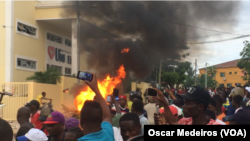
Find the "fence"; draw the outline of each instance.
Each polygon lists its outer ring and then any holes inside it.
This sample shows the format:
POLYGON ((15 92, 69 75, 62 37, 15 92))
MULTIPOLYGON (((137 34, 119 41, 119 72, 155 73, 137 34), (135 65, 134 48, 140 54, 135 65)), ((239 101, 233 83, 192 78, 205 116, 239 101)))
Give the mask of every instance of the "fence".
POLYGON ((1 115, 3 119, 8 120, 16 120, 16 118, 17 110, 21 107, 26 103, 28 102, 29 98, 28 99, 29 91, 29 84, 27 83, 1 83, 0 86, 0 90, 3 91, 13 93, 13 96, 4 96, 2 102, 2 104, 6 104, 5 105, 2 109, 2 114, 4 115, 1 115))

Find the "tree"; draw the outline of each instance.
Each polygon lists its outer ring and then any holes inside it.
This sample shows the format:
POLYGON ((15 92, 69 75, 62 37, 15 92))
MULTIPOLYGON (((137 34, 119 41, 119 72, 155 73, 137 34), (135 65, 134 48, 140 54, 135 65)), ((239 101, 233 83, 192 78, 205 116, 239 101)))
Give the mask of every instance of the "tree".
MULTIPOLYGON (((207 76, 207 87, 216 87, 218 82, 215 80, 214 80, 212 76, 207 76)), ((205 74, 201 75, 198 79, 198 86, 205 88, 205 74)))
MULTIPOLYGON (((191 87, 195 85, 195 73, 196 73, 194 69, 191 67, 187 70, 187 77, 184 83, 183 84, 184 87, 191 87)), ((198 82, 198 79, 197 80, 198 82)))
POLYGON ((59 71, 52 67, 51 67, 44 72, 35 72, 34 75, 33 75, 29 77, 25 79, 27 80, 32 80, 39 83, 55 84, 57 83, 55 82, 60 82, 61 80, 61 73, 59 71))
POLYGON ((175 84, 177 90, 179 89, 179 85, 183 83, 186 79, 187 78, 186 74, 187 70, 191 67, 191 62, 185 61, 187 62, 182 62, 170 60, 163 62, 162 78, 163 82, 161 83, 166 84, 173 88, 175 84))
POLYGON ((245 75, 244 74, 243 79, 248 81, 249 84, 250 76, 250 61, 249 63, 250 59, 250 45, 249 41, 244 41, 243 44, 244 42, 244 47, 242 51, 241 53, 240 51, 240 54, 241 58, 237 64, 238 67, 243 70, 243 72, 245 75))
POLYGON ((210 76, 215 77, 215 76, 217 72, 216 67, 212 66, 207 68, 207 72, 208 76, 210 76))

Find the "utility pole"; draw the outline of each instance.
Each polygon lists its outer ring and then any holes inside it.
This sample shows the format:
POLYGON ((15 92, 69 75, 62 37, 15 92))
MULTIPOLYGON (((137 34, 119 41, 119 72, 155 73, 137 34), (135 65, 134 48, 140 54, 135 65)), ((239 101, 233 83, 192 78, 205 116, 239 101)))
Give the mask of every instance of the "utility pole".
MULTIPOLYGON (((77 65, 77 69, 80 70, 80 44, 79 46, 80 40, 80 12, 79 5, 79 1, 76 1, 76 5, 77 19, 77 51, 78 49, 77 58, 78 64, 77 65)), ((78 79, 77 78, 77 83, 80 84, 80 80, 78 79)))
POLYGON ((196 79, 197 75, 196 77, 197 64, 197 59, 195 59, 195 87, 197 84, 196 79))
POLYGON ((204 65, 206 65, 206 69, 205 80, 205 88, 207 88, 207 63, 204 65))
POLYGON ((162 64, 162 60, 160 60, 159 75, 159 86, 161 86, 161 72, 162 64))
POLYGON ((174 68, 173 72, 175 72, 175 61, 174 64, 173 68, 174 66, 174 68))

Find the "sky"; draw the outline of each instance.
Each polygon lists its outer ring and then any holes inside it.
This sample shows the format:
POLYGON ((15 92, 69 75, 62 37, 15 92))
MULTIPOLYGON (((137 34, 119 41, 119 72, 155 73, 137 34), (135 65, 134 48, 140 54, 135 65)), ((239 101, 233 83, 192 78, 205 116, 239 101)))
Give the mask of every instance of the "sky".
MULTIPOLYGON (((242 38, 234 40, 232 40, 221 42, 203 44, 202 46, 205 50, 200 50, 200 54, 192 54, 192 52, 190 52, 190 56, 184 60, 189 61, 193 62, 192 63, 193 68, 194 67, 195 59, 197 59, 197 64, 198 70, 200 68, 204 68, 206 63, 208 63, 208 66, 214 65, 234 60, 239 59, 240 59, 240 53, 244 47, 244 46, 243 42, 246 40, 250 41, 250 36, 248 37, 242 38)), ((227 32, 234 33, 244 35, 250 34, 250 1, 242 1, 241 4, 241 9, 238 16, 238 22, 236 26, 232 24, 233 28, 232 26, 233 31, 224 31, 227 32), (244 29, 249 29, 247 30, 244 29), (239 32, 236 31, 241 31, 239 32)), ((208 40, 200 40, 200 42, 207 41, 213 41, 227 39, 228 39, 240 36, 238 35, 228 35, 224 35, 211 37, 212 38, 205 38, 208 40)), ((208 29, 216 29, 216 27, 205 27, 208 29)), ((214 33, 210 35, 216 34, 215 35, 219 33, 214 33)), ((193 45, 190 45, 191 49, 193 45)))

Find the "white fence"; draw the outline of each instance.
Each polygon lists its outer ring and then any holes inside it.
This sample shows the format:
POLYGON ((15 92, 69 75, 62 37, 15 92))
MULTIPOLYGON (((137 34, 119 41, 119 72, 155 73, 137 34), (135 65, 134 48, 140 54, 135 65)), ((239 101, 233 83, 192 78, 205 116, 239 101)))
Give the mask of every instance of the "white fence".
POLYGON ((28 102, 29 84, 27 83, 0 83, 0 91, 4 91, 6 92, 13 93, 13 96, 4 96, 2 102, 2 104, 6 104, 5 105, 2 109, 2 115, 1 115, 3 119, 8 120, 16 120, 17 113, 18 109, 24 105, 24 104, 28 102))

